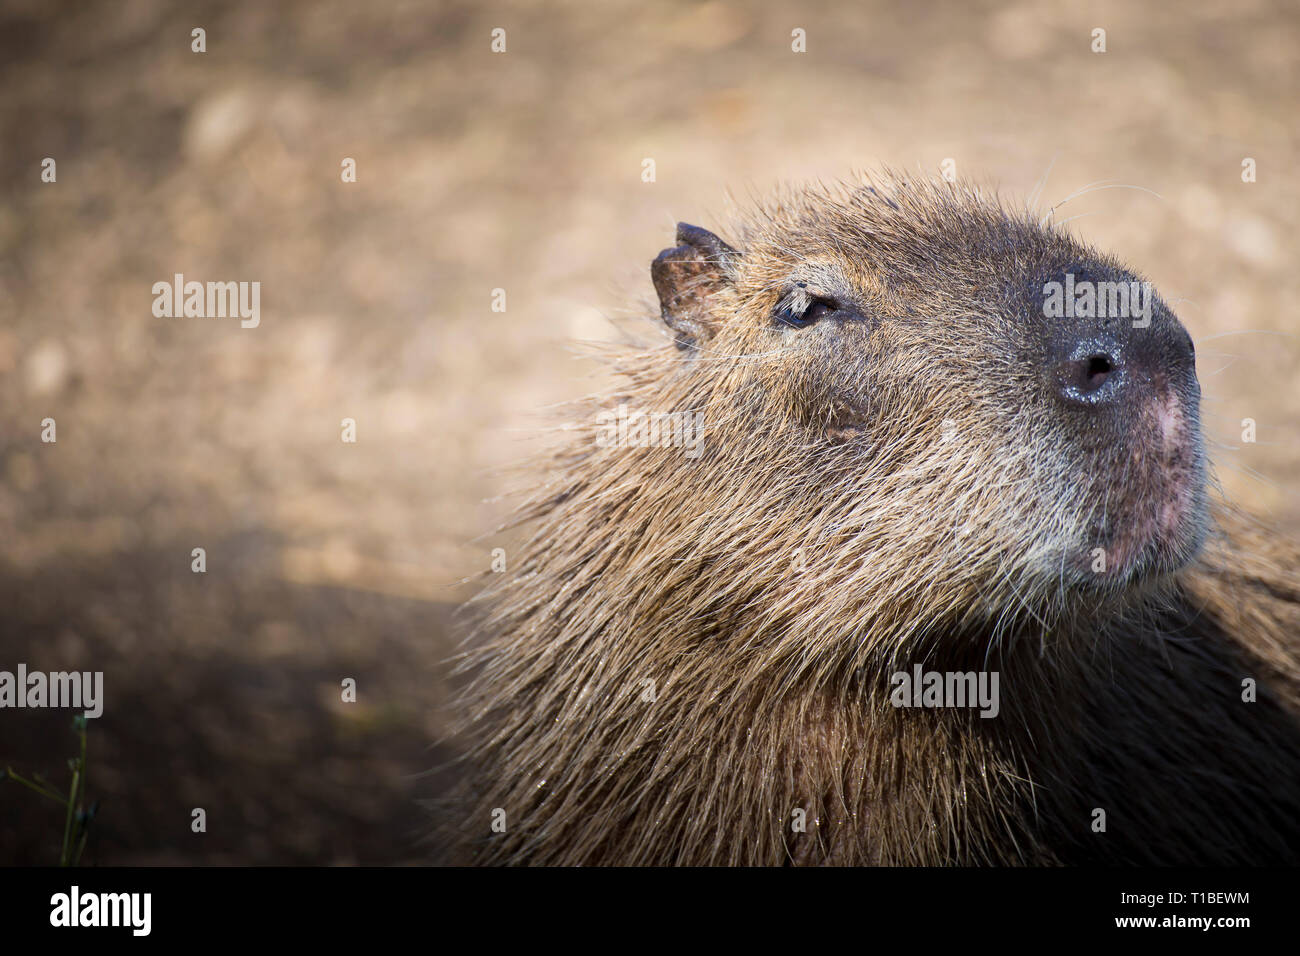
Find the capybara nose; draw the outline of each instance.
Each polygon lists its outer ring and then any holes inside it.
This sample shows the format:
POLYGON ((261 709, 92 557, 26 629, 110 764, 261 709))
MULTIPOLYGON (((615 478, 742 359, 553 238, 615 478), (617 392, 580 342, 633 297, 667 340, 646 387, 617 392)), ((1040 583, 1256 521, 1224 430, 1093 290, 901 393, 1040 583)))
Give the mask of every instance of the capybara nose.
POLYGON ((1114 337, 1104 334, 1090 336, 1079 341, 1062 357, 1057 361, 1053 370, 1055 384, 1061 397, 1068 402, 1094 406, 1113 403, 1120 399, 1129 375, 1127 349, 1114 337))
POLYGON ((1200 394, 1196 379, 1194 348, 1190 337, 1178 321, 1170 316, 1163 316, 1146 326, 1130 327, 1091 328, 1074 335, 1058 335, 1047 360, 1049 384, 1066 404, 1076 407, 1118 408, 1172 387, 1185 396, 1200 394))

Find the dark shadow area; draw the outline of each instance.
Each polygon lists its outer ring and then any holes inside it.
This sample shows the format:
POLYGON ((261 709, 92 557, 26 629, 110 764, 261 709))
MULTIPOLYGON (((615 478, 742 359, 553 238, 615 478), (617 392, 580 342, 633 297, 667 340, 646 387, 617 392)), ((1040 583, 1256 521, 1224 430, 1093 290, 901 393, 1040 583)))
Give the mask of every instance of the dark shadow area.
MULTIPOLYGON (((438 730, 430 702, 440 697, 441 658, 445 656, 448 606, 337 589, 195 574, 163 553, 146 553, 46 571, 38 579, 0 578, 1 638, 8 669, 23 661, 30 670, 103 670, 104 714, 89 726, 89 798, 101 803, 83 864, 381 864, 426 861, 420 839, 432 826, 417 800, 438 790, 439 776, 415 776, 446 762, 450 752, 430 745, 438 730), (207 812, 207 833, 191 833, 191 811, 198 806, 207 812), (340 681, 356 678, 357 703, 341 703, 340 681)), ((70 710, 6 710, 0 729, 0 763, 66 788, 76 743, 70 710)), ((64 821, 62 808, 11 781, 0 783, 0 859, 7 863, 57 863, 64 821)))

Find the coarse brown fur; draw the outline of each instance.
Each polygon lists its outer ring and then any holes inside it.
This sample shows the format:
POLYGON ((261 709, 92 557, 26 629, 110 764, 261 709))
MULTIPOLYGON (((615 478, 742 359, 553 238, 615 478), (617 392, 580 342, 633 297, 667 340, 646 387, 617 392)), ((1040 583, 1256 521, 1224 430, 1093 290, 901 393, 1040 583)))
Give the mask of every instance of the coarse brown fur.
POLYGON ((654 276, 671 339, 614 356, 625 386, 574 411, 571 438, 548 462, 519 518, 532 535, 475 603, 479 617, 466 659, 463 739, 473 768, 460 810, 444 822, 466 839, 465 861, 544 864, 1051 864, 1055 863, 1250 864, 1300 860, 1300 551, 1222 504, 1209 505, 1189 339, 1162 301, 1149 331, 1129 333, 1131 398, 1103 412, 1062 401, 1049 374, 1074 338, 1042 315, 1042 283, 1065 272, 1134 279, 1120 264, 970 186, 887 175, 841 186, 788 190, 732 225, 734 248, 690 226, 656 262, 654 276), (990 720, 971 708, 894 707, 890 678, 919 664, 929 671, 998 671, 1002 709, 990 720), (698 450, 602 439, 618 406, 651 413, 695 411, 703 417, 698 450), (1093 548, 1107 548, 1111 563, 1098 574, 1093 548), (1242 699, 1247 678, 1256 683, 1258 700, 1242 699))

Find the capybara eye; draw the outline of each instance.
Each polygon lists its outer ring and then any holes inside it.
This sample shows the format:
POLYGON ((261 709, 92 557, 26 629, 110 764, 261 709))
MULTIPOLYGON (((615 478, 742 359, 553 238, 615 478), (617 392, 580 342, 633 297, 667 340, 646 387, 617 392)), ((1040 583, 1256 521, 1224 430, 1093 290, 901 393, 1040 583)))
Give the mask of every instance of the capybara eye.
POLYGON ((838 310, 838 306, 835 303, 825 299, 814 299, 802 317, 805 324, 810 324, 827 316, 838 310))
POLYGON ((780 323, 797 328, 804 328, 839 311, 841 307, 833 300, 822 297, 814 297, 808 299, 806 307, 801 310, 796 310, 792 305, 787 304, 778 311, 777 318, 780 323))

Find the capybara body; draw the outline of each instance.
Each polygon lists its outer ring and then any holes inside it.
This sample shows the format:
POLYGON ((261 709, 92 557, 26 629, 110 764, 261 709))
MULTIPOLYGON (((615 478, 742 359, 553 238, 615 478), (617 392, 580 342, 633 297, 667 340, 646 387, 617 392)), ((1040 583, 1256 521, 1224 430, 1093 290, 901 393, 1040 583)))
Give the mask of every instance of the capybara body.
POLYGON ((461 862, 553 864, 1260 864, 1300 860, 1300 553, 1209 494, 1192 340, 1165 303, 1120 263, 970 186, 887 175, 839 186, 789 189, 737 219, 724 239, 689 225, 651 267, 665 336, 613 356, 622 386, 573 409, 568 439, 542 466, 520 518, 526 540, 474 603, 462 741, 469 763, 462 802, 447 822, 463 839, 461 862), (997 707, 983 709, 900 693, 898 675, 996 675, 997 707), (1103 289, 1063 315, 1049 289, 1103 289), (1118 287, 1132 292, 1129 314, 1116 314, 1118 287))

